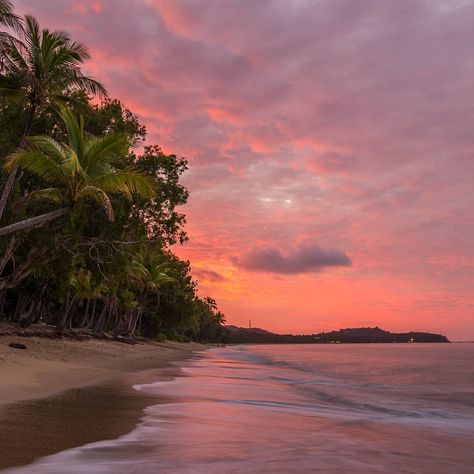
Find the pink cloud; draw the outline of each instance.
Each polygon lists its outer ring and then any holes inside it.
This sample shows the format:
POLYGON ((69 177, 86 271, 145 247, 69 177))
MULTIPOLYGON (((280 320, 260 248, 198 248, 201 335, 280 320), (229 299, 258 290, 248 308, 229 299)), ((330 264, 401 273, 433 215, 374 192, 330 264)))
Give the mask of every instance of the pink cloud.
POLYGON ((176 251, 192 261, 201 277, 200 289, 220 297, 229 322, 245 322, 249 315, 262 317, 262 325, 275 330, 300 332, 368 322, 393 329, 428 329, 446 333, 451 337, 474 337, 472 283, 474 179, 473 136, 474 109, 470 105, 474 80, 474 62, 467 60, 472 56, 474 6, 449 0, 380 2, 376 0, 322 0, 315 9, 314 2, 278 0, 212 2, 189 0, 91 1, 55 0, 44 2, 17 0, 17 10, 33 12, 48 27, 66 29, 76 38, 89 44, 93 56, 87 71, 106 83, 111 95, 120 98, 146 122, 152 142, 160 143, 164 149, 188 157, 192 166, 185 180, 192 193, 187 210, 191 243, 176 251), (316 242, 323 248, 343 248, 354 262, 350 269, 335 268, 316 276, 292 278, 250 275, 233 263, 251 248, 296 248, 306 242, 316 242), (206 269, 225 275, 225 280, 202 278, 206 269), (262 289, 248 302, 240 302, 257 287, 262 289))

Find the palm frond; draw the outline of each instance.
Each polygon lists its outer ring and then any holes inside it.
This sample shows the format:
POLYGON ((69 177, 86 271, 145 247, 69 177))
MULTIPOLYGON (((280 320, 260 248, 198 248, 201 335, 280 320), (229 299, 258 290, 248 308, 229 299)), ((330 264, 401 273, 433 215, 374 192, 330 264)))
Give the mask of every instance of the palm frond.
POLYGON ((27 93, 21 89, 12 88, 6 87, 0 87, 0 96, 2 96, 10 98, 24 97, 28 94, 27 93))
POLYGON ((23 151, 18 151, 8 156, 5 166, 5 169, 10 172, 17 167, 30 172, 38 176, 46 181, 57 183, 64 183, 65 178, 60 166, 55 160, 37 149, 30 148, 23 151))
POLYGON ((59 188, 46 188, 39 190, 33 191, 29 193, 21 199, 21 202, 38 201, 48 201, 59 204, 63 203, 65 200, 65 198, 63 190, 59 188))
POLYGON ((38 22, 34 16, 30 15, 25 15, 24 19, 25 23, 25 26, 23 30, 23 40, 29 49, 30 51, 30 56, 33 51, 38 51, 40 48, 40 41, 41 43, 40 34, 40 27, 38 22))
POLYGON ((77 197, 78 200, 83 198, 88 197, 92 199, 99 204, 104 208, 110 221, 114 221, 114 213, 112 204, 106 192, 98 187, 94 186, 85 186, 81 191, 77 197))
POLYGON ((32 136, 28 138, 28 142, 32 148, 40 151, 54 160, 58 164, 62 163, 66 159, 65 155, 64 148, 56 141, 52 138, 48 136, 32 136))
POLYGON ((71 54, 75 56, 76 57, 78 62, 83 62, 89 59, 90 59, 90 55, 89 50, 86 44, 81 42, 70 42, 68 45, 68 49, 70 50, 71 54))
POLYGON ((64 175, 70 178, 74 178, 79 175, 84 176, 84 171, 79 160, 78 156, 74 150, 71 149, 66 158, 61 165, 64 175))
POLYGON ((26 46, 22 40, 7 35, 2 38, 1 49, 2 47, 2 69, 4 72, 12 77, 17 77, 19 74, 24 76, 29 67, 26 59, 22 52, 26 50, 26 46))
POLYGON ((70 147, 73 149, 80 159, 83 154, 85 144, 83 124, 82 120, 78 121, 71 110, 68 108, 63 106, 59 106, 60 112, 61 117, 66 127, 69 140, 70 147))
POLYGON ((131 200, 134 193, 144 198, 149 199, 153 198, 156 194, 156 185, 152 179, 135 170, 121 170, 98 177, 94 179, 94 184, 107 192, 118 193, 123 193, 131 200))
POLYGON ((66 94, 52 94, 50 98, 51 103, 58 109, 65 108, 69 106, 73 105, 75 110, 79 111, 78 112, 87 116, 94 115, 98 116, 97 112, 94 109, 89 103, 86 103, 82 100, 66 94))
POLYGON ((128 152, 129 144, 128 138, 126 134, 121 134, 111 133, 104 136, 91 138, 89 139, 85 149, 85 159, 84 168, 92 175, 97 173, 103 169, 103 165, 109 163, 112 159, 125 156, 128 152))
POLYGON ((148 279, 150 275, 147 268, 140 262, 138 260, 134 259, 129 265, 127 268, 127 276, 136 280, 144 280, 148 279))
POLYGON ((151 278, 149 282, 149 285, 151 288, 158 289, 163 285, 168 283, 172 283, 176 281, 174 278, 164 273, 152 273, 151 278))
POLYGON ((20 31, 22 22, 21 23, 21 18, 17 15, 13 13, 13 5, 11 1, 7 0, 0 0, 0 23, 16 31, 20 31))
POLYGON ((70 41, 66 33, 59 31, 55 31, 51 32, 47 29, 43 29, 41 39, 41 51, 42 61, 46 67, 44 69, 50 69, 61 64, 61 62, 57 60, 67 52, 67 43, 70 41))
POLYGON ((90 77, 82 75, 82 73, 74 72, 70 71, 68 79, 69 84, 75 89, 83 90, 84 91, 95 96, 103 97, 107 97, 107 91, 104 85, 98 81, 90 77))

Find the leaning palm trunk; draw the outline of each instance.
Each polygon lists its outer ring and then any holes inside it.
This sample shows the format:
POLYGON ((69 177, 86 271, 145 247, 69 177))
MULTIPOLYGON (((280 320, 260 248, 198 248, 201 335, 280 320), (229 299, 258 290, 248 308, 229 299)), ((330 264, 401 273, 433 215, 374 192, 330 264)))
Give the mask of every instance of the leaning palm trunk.
POLYGON ((87 301, 85 307, 85 311, 82 320, 79 322, 78 327, 79 329, 83 329, 88 326, 89 319, 90 299, 87 299, 87 301))
POLYGON ((23 311, 18 317, 18 321, 22 327, 27 327, 36 322, 40 319, 41 315, 42 302, 42 298, 44 291, 44 287, 39 295, 33 295, 29 303, 28 309, 23 311))
POLYGON ((127 336, 132 337, 135 333, 138 322, 142 314, 142 310, 140 309, 136 309, 133 316, 130 321, 129 324, 127 332, 127 336))
POLYGON ((132 337, 133 335, 136 324, 140 315, 140 310, 136 308, 130 311, 124 311, 122 315, 118 318, 115 330, 112 332, 117 336, 132 337))
POLYGON ((63 313, 57 325, 57 329, 61 331, 62 330, 67 330, 72 328, 72 322, 75 312, 80 301, 79 296, 75 295, 69 299, 69 295, 63 309, 63 313))
POLYGON ((92 325, 94 324, 96 317, 96 313, 97 301, 95 298, 93 301, 92 308, 90 312, 87 316, 87 318, 84 318, 82 322, 79 327, 82 329, 92 329, 92 325))
POLYGON ((23 220, 19 222, 0 228, 0 236, 7 235, 17 231, 29 229, 36 227, 40 227, 44 225, 52 220, 67 214, 72 210, 68 207, 64 207, 57 210, 37 216, 23 220))
POLYGON ((101 312, 97 320, 93 326, 92 328, 92 332, 96 334, 100 333, 102 329, 104 320, 105 320, 107 309, 108 311, 108 305, 105 301, 101 312))
MULTIPOLYGON (((6 206, 8 200, 11 193, 16 176, 18 171, 18 167, 16 165, 10 172, 2 192, 0 199, 0 220, 2 219, 6 206)), ((27 120, 22 136, 19 147, 20 150, 24 150, 26 146, 28 137, 29 135, 37 107, 34 104, 30 109, 28 113, 27 120)))

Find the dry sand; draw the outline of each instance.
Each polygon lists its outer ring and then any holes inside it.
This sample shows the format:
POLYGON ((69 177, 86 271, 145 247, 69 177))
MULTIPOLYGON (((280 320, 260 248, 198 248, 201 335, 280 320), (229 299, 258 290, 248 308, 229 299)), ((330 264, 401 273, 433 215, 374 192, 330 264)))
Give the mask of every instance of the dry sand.
POLYGON ((64 339, 51 339, 35 337, 26 338, 8 336, 0 338, 0 405, 26 399, 42 398, 70 388, 92 385, 121 374, 141 369, 162 367, 168 363, 188 357, 192 352, 204 348, 198 344, 184 344, 172 342, 160 343, 150 342, 132 345, 119 342, 98 340, 76 341, 64 339), (9 342, 17 342, 27 345, 27 350, 16 349, 9 347, 9 342))
POLYGON ((145 383, 162 378, 177 375, 178 367, 170 364, 190 357, 197 351, 205 350, 205 346, 193 343, 185 344, 172 342, 160 343, 149 342, 133 345, 110 341, 97 340, 77 341, 36 337, 0 336, 0 469, 28 463, 39 457, 98 440, 115 438, 130 431, 138 422, 144 407, 164 401, 133 390, 132 385, 136 383, 145 383), (27 350, 9 348, 9 342, 17 342, 27 345, 27 350))

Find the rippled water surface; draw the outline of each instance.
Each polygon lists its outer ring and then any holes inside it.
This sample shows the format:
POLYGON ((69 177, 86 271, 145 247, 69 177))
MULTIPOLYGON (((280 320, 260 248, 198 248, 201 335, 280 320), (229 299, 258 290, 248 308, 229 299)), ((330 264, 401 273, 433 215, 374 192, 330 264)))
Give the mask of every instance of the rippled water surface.
POLYGON ((4 472, 15 473, 104 473, 314 473, 474 473, 474 344, 405 344, 375 345, 291 345, 241 346, 210 350, 183 368, 181 376, 172 381, 136 386, 137 390, 152 392, 174 401, 147 408, 142 422, 133 432, 119 439, 91 444, 38 460, 35 464, 4 472))

